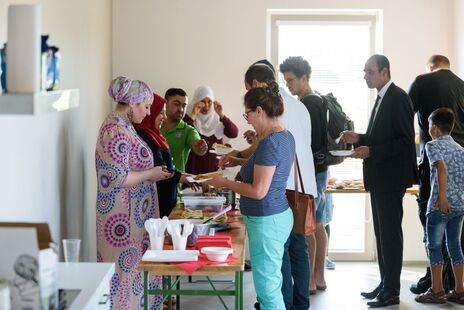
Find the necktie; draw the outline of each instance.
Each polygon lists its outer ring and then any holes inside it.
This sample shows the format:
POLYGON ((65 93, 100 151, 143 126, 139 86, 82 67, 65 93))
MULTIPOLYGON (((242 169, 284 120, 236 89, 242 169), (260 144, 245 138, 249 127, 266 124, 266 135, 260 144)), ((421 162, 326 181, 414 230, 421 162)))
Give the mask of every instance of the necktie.
POLYGON ((373 110, 373 121, 371 122, 374 122, 377 114, 378 113, 379 105, 381 98, 378 94, 378 96, 376 98, 375 104, 373 110))
POLYGON ((368 126, 367 133, 369 133, 371 131, 373 124, 375 120, 375 119, 381 98, 380 96, 377 96, 374 106, 374 107, 371 114, 370 120, 368 126))

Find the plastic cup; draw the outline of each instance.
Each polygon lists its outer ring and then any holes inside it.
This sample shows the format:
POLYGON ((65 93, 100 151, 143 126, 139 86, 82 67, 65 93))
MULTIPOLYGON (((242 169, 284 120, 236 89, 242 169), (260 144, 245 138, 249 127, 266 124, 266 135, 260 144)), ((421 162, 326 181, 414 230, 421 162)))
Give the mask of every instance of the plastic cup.
POLYGON ((186 250, 187 238, 187 236, 184 237, 180 236, 170 236, 172 237, 173 247, 174 250, 186 250))
POLYGON ((164 239, 165 237, 164 233, 160 236, 159 236, 156 234, 154 234, 150 233, 149 236, 151 248, 151 250, 163 250, 164 243, 164 239))
POLYGON ((62 240, 63 246, 63 250, 64 254, 65 262, 78 262, 79 260, 79 255, 81 239, 64 239, 62 240))

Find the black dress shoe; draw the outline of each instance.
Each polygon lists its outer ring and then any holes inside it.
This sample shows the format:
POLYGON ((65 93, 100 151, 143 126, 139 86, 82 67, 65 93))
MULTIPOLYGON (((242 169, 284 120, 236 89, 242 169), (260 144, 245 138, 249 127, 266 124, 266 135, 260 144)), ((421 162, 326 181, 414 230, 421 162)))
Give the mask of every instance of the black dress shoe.
POLYGON ((411 292, 415 294, 421 294, 426 292, 430 287, 430 286, 427 287, 418 283, 416 284, 411 284, 409 289, 410 289, 411 292))
POLYGON ((393 294, 389 292, 385 291, 381 291, 377 296, 376 298, 369 302, 367 302, 367 305, 372 308, 385 307, 392 305, 400 304, 400 300, 398 295, 397 294, 393 294))
POLYGON ((382 288, 382 287, 381 283, 380 285, 376 287, 373 291, 369 292, 361 292, 361 296, 367 299, 374 299, 378 295, 382 288))

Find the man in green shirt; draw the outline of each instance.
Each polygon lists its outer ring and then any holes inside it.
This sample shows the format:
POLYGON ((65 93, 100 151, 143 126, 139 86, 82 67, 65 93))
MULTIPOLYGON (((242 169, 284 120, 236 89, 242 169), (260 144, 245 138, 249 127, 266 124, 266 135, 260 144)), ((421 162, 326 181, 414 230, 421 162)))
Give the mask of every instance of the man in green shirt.
POLYGON ((205 140, 201 138, 196 129, 183 121, 185 110, 187 103, 187 95, 184 90, 177 88, 169 88, 165 94, 166 104, 166 118, 161 128, 161 132, 168 142, 173 158, 173 162, 176 169, 185 172, 185 167, 191 149, 196 155, 203 156, 208 150, 208 146, 205 140))

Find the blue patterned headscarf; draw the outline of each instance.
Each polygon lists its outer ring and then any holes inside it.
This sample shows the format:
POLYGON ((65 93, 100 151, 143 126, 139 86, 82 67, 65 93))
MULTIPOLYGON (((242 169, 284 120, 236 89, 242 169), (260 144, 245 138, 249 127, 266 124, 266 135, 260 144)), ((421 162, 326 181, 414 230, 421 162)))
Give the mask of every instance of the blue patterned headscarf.
POLYGON ((153 97, 153 93, 149 86, 145 82, 138 80, 132 80, 123 76, 119 76, 111 81, 110 85, 108 89, 108 93, 113 100, 118 103, 131 104, 139 104, 148 101, 152 101, 153 97))

